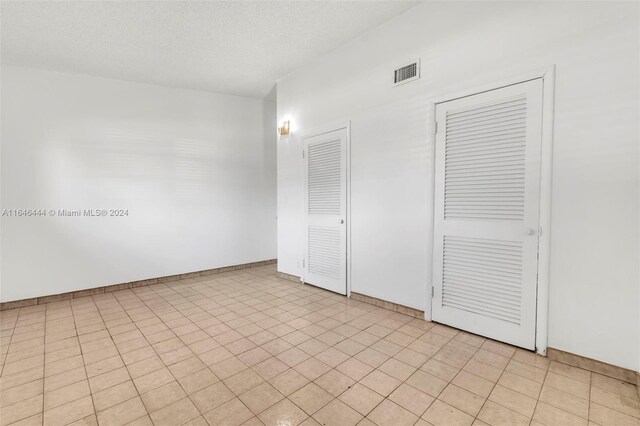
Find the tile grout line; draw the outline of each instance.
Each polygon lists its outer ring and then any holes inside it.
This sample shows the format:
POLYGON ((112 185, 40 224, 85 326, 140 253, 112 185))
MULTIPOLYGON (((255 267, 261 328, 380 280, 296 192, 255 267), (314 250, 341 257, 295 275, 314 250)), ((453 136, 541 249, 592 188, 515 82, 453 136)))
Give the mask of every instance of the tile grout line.
POLYGON ((536 400, 536 404, 535 404, 533 413, 531 418, 529 424, 533 423, 533 420, 538 407, 538 405, 540 402, 540 396, 545 385, 547 375, 548 375, 550 367, 550 363, 545 371, 545 372, 543 380, 541 384, 540 390, 538 393, 538 397, 536 400))
POLYGON ((47 338, 46 334, 47 328, 47 307, 45 307, 44 316, 44 325, 43 348, 43 369, 42 376, 43 374, 42 383, 43 392, 42 395, 42 404, 41 419, 43 426, 45 422, 45 400, 46 400, 45 396, 46 368, 46 361, 47 357, 46 348, 47 338))
MULTIPOLYGON (((105 411, 111 408, 139 397, 144 407, 144 405, 142 401, 141 396, 134 382, 126 365, 122 359, 122 354, 115 341, 113 338, 114 336, 109 329, 109 327, 105 321, 100 308, 96 303, 96 308, 99 315, 105 325, 105 329, 109 336, 121 360, 129 378, 133 385, 137 395, 113 405, 100 411, 105 411)), ((114 293, 112 297, 118 305, 131 321, 135 325, 137 330, 138 329, 137 325, 129 315, 125 308, 124 308, 114 293)), ((100 423, 98 416, 99 411, 95 407, 95 401, 94 403, 94 412, 99 425, 100 423)), ((121 384, 119 383, 114 385, 107 388, 103 389, 97 393, 110 389, 121 384)), ((144 415, 132 420, 130 423, 144 417, 144 415)), ((109 372, 105 372, 105 374, 115 371, 111 369, 109 372)), ((94 295, 91 295, 92 299, 95 301, 94 295)), ((145 406, 145 410, 147 416, 148 414, 145 406)), ((93 391, 92 393, 92 401, 93 399, 93 391)), ((115 293, 117 292, 112 292, 115 293)), ((127 332, 122 332, 125 333, 127 332)), ((88 373, 87 376, 88 378, 88 373)), ((96 377, 98 376, 93 376, 96 377)))
MULTIPOLYGON (((87 365, 84 358, 84 353, 78 332, 73 305, 70 303, 72 313, 74 320, 74 324, 76 333, 76 337, 78 340, 78 345, 80 349, 80 354, 82 361, 86 379, 91 399, 93 410, 94 415, 96 419, 96 422, 98 422, 97 410, 96 410, 94 398, 89 379, 90 379, 87 369, 87 365)), ((102 322, 104 323, 104 320, 97 307, 95 304, 95 301, 92 296, 91 299, 99 315, 102 322)), ((43 414, 43 421, 44 419, 44 412, 43 414)), ((106 323, 105 328, 106 330, 106 323)))

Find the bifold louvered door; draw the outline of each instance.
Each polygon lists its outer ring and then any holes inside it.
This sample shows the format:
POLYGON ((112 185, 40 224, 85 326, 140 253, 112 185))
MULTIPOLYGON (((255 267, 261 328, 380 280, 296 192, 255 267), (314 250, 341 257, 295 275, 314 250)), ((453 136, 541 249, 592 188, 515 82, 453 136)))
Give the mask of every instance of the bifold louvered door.
POLYGON ((305 210, 306 216, 305 239, 304 282, 346 295, 346 134, 346 128, 304 139, 305 175, 305 210))
POLYGON ((533 80, 514 85, 442 103, 436 105, 437 134, 436 140, 434 256, 434 275, 433 320, 528 349, 535 349, 536 302, 542 109, 542 80, 533 80))

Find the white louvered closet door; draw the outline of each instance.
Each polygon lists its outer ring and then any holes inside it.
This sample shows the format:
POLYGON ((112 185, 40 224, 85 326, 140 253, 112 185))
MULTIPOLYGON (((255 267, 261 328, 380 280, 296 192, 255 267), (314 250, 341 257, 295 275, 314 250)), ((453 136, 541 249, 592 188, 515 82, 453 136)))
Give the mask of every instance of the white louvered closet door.
POLYGON ((433 320, 439 322, 528 349, 535 349, 536 308, 542 108, 542 79, 522 83, 442 103, 436 106, 437 133, 436 138, 434 259, 434 275, 433 320))
POLYGON ((305 204, 306 218, 305 241, 304 282, 346 295, 346 129, 342 129, 304 139, 305 175, 305 204))

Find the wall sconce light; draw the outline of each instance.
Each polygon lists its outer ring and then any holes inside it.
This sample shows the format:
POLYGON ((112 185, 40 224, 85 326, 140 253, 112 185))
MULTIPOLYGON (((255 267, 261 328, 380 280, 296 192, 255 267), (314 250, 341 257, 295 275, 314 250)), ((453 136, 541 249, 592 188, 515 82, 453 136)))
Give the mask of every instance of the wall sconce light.
POLYGON ((290 124, 289 120, 285 120, 287 121, 283 121, 281 127, 278 128, 279 133, 281 136, 288 135, 289 133, 289 124, 290 124))

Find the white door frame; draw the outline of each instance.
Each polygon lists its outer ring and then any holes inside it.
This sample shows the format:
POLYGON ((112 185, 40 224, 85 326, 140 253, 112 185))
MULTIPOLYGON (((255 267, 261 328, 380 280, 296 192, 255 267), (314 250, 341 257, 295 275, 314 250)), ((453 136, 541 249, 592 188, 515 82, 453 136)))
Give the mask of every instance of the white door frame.
MULTIPOLYGON (((346 297, 351 297, 351 148, 351 121, 338 121, 314 127, 300 137, 301 149, 301 154, 303 173, 304 177, 304 161, 303 154, 305 149, 304 144, 305 139, 340 130, 346 130, 346 213, 345 211, 346 228, 346 297)), ((307 245, 303 244, 302 251, 303 259, 307 259, 306 246, 307 245)), ((304 274, 304 269, 303 267, 300 279, 303 284, 306 284, 304 274)), ((303 209, 303 217, 306 217, 306 213, 303 209)), ((303 229, 303 235, 307 231, 303 229)))
MULTIPOLYGON (((551 215, 552 146, 553 142, 555 64, 544 68, 495 81, 487 84, 476 86, 450 94, 433 98, 429 102, 429 108, 432 119, 428 123, 430 137, 435 152, 435 112, 437 104, 488 91, 537 79, 542 79, 543 85, 542 133, 539 218, 539 249, 536 309, 536 328, 535 349, 538 354, 546 355, 548 344, 548 309, 551 215)), ((429 289, 426 306, 430 308, 425 311, 425 320, 431 321, 432 315, 432 294, 429 289)), ((430 256, 429 265, 433 264, 433 242, 429 250, 430 256)), ((432 211, 432 236, 435 228, 435 211, 432 211)), ((435 155, 432 155, 431 170, 435 170, 435 155)), ((431 194, 435 194, 434 188, 430 188, 431 194)), ((429 288, 433 287, 434 283, 430 282, 429 288)))

